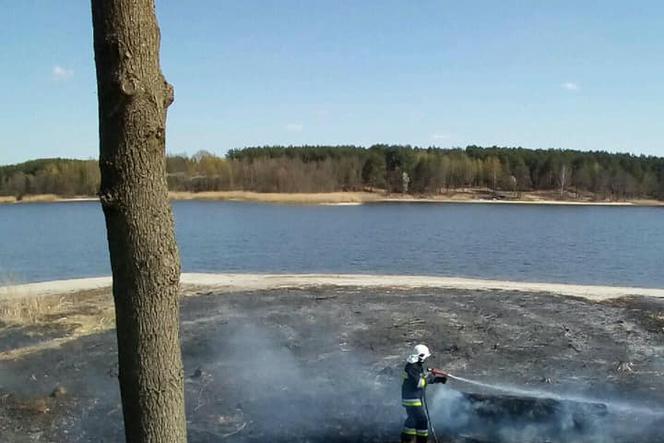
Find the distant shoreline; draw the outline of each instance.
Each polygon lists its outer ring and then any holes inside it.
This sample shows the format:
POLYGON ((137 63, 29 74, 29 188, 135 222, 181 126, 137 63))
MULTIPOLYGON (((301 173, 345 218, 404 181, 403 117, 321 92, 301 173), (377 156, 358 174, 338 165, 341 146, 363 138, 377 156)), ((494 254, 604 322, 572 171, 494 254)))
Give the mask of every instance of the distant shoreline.
MULTIPOLYGON (((524 192, 517 198, 493 198, 485 192, 470 190, 432 196, 421 196, 390 194, 379 192, 340 192, 318 193, 263 193, 243 191, 171 192, 169 194, 170 199, 176 201, 194 200, 199 201, 233 201, 263 203, 307 205, 331 205, 348 206, 372 203, 460 203, 483 204, 517 204, 540 205, 607 206, 664 206, 664 201, 648 199, 637 199, 621 201, 582 199, 566 199, 561 200, 551 198, 551 193, 533 192, 524 192)), ((53 194, 42 194, 25 196, 19 200, 14 197, 0 196, 0 204, 50 203, 98 201, 96 196, 61 197, 53 194)))
POLYGON ((53 194, 38 194, 34 195, 27 195, 19 199, 13 196, 0 196, 0 204, 16 204, 39 203, 48 203, 71 202, 99 201, 98 197, 94 196, 85 196, 63 197, 53 194))

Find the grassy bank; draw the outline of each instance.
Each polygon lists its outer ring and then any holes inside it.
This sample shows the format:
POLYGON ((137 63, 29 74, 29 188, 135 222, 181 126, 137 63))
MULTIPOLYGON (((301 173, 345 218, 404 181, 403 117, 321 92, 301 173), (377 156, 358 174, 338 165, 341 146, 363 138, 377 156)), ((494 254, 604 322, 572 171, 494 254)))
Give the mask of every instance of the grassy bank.
POLYGON ((379 193, 357 192, 306 193, 260 193, 245 191, 212 191, 199 193, 185 192, 173 192, 169 193, 172 200, 215 200, 238 201, 293 204, 358 204, 379 201, 385 197, 379 193))
POLYGON ((58 202, 67 201, 82 201, 97 200, 97 196, 82 196, 66 197, 54 194, 35 194, 33 195, 25 195, 18 198, 14 196, 0 196, 0 204, 30 203, 58 202))
POLYGON ((342 192, 320 193, 261 193, 246 191, 214 191, 193 193, 189 192, 173 192, 169 193, 172 200, 201 200, 240 201, 291 204, 325 204, 336 205, 387 202, 460 203, 512 203, 535 204, 603 205, 615 205, 664 206, 664 201, 640 199, 626 200, 622 201, 600 200, 591 195, 561 198, 556 192, 528 192, 497 195, 489 190, 483 189, 462 189, 448 192, 444 194, 429 195, 391 194, 383 192, 342 192))
MULTIPOLYGON (((495 193, 484 188, 476 189, 470 188, 447 192, 443 194, 427 195, 391 194, 384 192, 340 192, 318 193, 262 193, 246 191, 169 192, 169 197, 173 200, 241 201, 250 202, 281 204, 328 205, 352 205, 368 203, 391 202, 455 203, 541 204, 546 205, 596 205, 629 206, 664 206, 664 201, 651 199, 610 200, 600 199, 591 194, 560 197, 557 192, 539 191, 516 193, 495 193)), ((55 202, 98 201, 96 196, 63 197, 54 194, 24 195, 20 200, 12 196, 0 196, 0 204, 55 202)))

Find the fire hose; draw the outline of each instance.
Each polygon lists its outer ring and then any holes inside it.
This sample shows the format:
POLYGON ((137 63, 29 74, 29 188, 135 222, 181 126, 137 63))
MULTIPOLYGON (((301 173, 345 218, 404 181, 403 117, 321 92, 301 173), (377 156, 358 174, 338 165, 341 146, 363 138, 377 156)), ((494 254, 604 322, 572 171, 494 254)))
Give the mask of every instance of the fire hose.
POLYGON ((428 406, 426 399, 426 394, 423 394, 423 403, 426 417, 433 437, 434 443, 439 443, 439 442, 435 429, 433 422, 431 421, 428 406))
MULTIPOLYGON (((426 399, 426 391, 423 395, 423 403, 426 417, 430 428, 434 443, 439 443, 439 441, 435 429, 434 425, 430 417, 428 406, 426 399)), ((437 368, 427 368, 431 375, 433 375, 434 379, 441 379, 446 380, 442 383, 445 383, 450 374, 447 373, 437 368)))

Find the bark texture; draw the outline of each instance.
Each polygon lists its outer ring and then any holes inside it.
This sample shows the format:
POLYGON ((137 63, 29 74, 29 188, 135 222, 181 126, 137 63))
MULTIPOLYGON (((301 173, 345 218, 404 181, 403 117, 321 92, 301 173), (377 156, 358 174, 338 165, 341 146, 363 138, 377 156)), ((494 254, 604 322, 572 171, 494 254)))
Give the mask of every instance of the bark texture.
POLYGON ((126 438, 132 442, 186 442, 182 363, 179 336, 179 302, 178 297, 180 266, 171 208, 168 199, 165 171, 165 132, 166 110, 173 100, 173 88, 164 80, 159 63, 160 34, 155 13, 153 0, 92 0, 92 10, 99 107, 100 155, 101 185, 99 194, 105 216, 113 280, 119 359, 119 374, 126 438))

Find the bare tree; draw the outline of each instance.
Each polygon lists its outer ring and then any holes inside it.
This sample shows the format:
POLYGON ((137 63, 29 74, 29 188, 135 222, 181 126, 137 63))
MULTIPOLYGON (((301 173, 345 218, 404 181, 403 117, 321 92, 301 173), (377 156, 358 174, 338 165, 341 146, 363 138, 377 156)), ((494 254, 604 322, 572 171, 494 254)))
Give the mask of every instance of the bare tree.
POLYGON ((173 100, 173 88, 164 80, 159 63, 160 33, 156 19, 153 0, 92 0, 92 11, 99 108, 100 154, 101 185, 99 194, 105 216, 112 272, 118 346, 119 374, 126 438, 133 442, 184 442, 186 438, 182 365, 179 337, 179 302, 178 297, 180 265, 174 230, 172 211, 168 201, 165 167, 165 132, 166 110, 173 100))
POLYGON ((568 166, 564 163, 562 163, 560 169, 559 176, 558 174, 558 179, 560 186, 560 197, 562 198, 564 197, 564 193, 569 180, 569 170, 568 166))
POLYGON ((501 165, 500 160, 496 157, 492 156, 486 159, 486 167, 490 176, 491 182, 491 186, 493 191, 497 190, 499 174, 501 173, 501 165))

